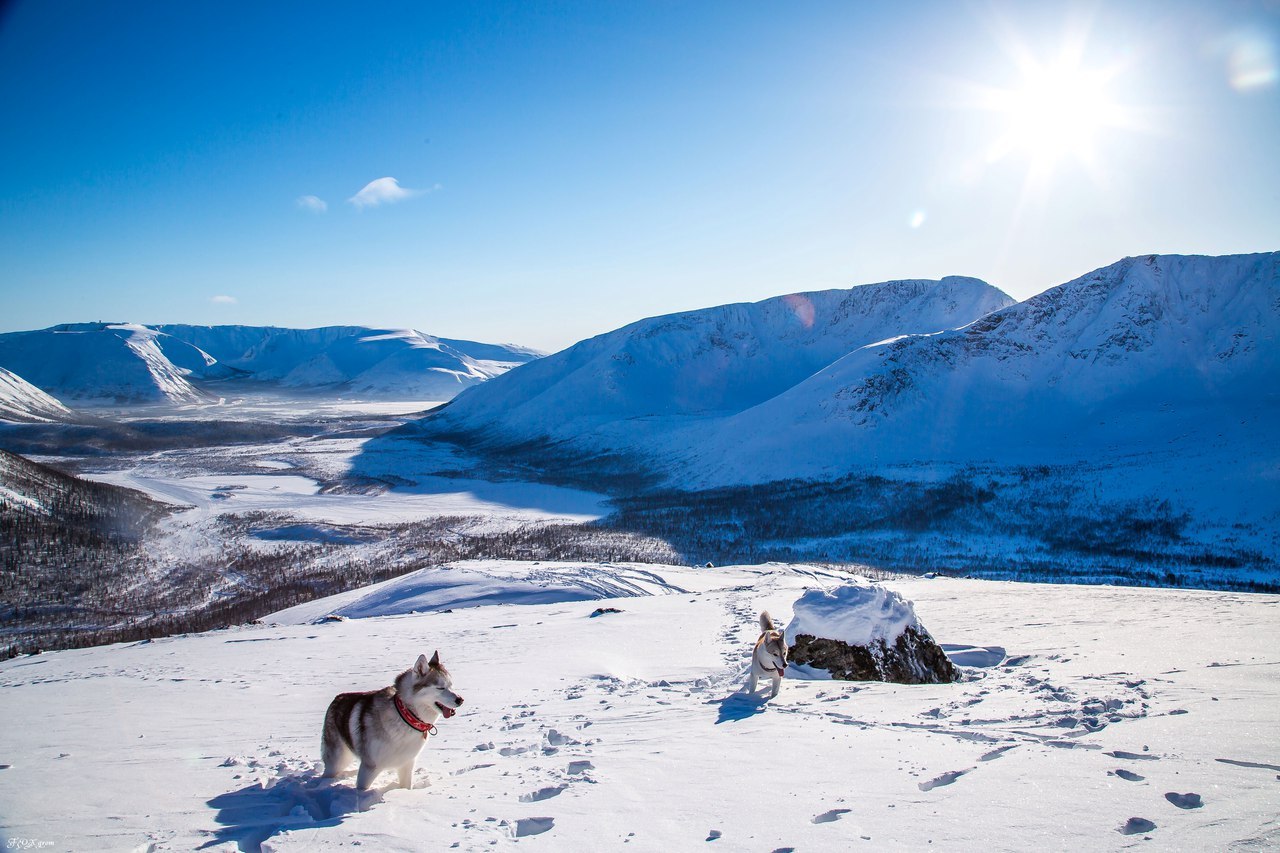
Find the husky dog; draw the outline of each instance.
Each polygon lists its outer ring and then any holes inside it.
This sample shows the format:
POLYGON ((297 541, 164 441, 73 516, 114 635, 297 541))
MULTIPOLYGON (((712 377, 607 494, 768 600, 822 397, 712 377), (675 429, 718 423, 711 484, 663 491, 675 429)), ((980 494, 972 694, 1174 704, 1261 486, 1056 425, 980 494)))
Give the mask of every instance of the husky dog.
POLYGON ((429 734, 435 733, 434 722, 441 717, 450 718, 464 699, 452 691, 451 676, 442 665, 437 652, 429 660, 421 654, 414 666, 397 676, 394 685, 375 691, 339 694, 329 705, 324 721, 322 747, 325 777, 332 778, 343 772, 355 757, 361 761, 356 786, 361 791, 367 790, 382 770, 396 769, 401 787, 411 788, 415 761, 429 734))
POLYGON ((781 631, 777 630, 768 612, 764 611, 760 616, 761 634, 754 647, 747 689, 747 693, 755 693, 758 679, 765 676, 771 677, 773 682, 771 698, 778 695, 787 661, 787 648, 781 631))

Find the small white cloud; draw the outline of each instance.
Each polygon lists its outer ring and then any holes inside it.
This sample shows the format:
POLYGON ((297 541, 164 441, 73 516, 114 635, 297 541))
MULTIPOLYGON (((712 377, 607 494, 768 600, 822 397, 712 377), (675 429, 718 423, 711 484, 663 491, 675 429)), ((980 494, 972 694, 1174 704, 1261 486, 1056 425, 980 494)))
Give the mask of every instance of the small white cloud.
POLYGON ((422 191, 402 187, 394 177, 383 177, 370 182, 347 201, 358 209, 362 209, 401 201, 421 194, 422 191))
POLYGON ((224 295, 216 295, 211 297, 210 301, 215 304, 233 305, 238 303, 237 298, 233 296, 222 294, 224 295))
POLYGON ((300 209, 316 213, 323 213, 327 211, 327 203, 322 199, 314 195, 304 195, 296 199, 296 206, 300 209))

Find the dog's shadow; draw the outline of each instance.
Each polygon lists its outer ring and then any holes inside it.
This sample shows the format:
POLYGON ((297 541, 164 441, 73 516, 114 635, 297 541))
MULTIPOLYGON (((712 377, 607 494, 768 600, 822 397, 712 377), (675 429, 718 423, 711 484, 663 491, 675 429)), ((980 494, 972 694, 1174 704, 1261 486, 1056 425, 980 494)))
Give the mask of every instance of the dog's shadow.
POLYGON ((198 850, 231 842, 241 851, 260 853, 263 843, 282 831, 337 826, 351 813, 365 809, 382 798, 378 789, 360 793, 347 781, 324 778, 313 772, 279 778, 267 787, 258 782, 214 797, 206 803, 217 810, 215 820, 221 825, 212 838, 198 850))
POLYGON ((762 713, 766 710, 769 697, 767 693, 749 693, 742 690, 738 690, 719 701, 719 709, 716 724, 740 721, 762 713))

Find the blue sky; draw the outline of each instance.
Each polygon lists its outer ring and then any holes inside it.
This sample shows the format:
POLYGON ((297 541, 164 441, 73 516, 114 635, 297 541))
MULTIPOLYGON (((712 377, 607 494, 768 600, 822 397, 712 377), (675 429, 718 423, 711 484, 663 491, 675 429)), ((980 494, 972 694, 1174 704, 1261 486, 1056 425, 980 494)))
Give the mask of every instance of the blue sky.
POLYGON ((401 4, 81 3, 60 1, 11 4, 0 24, 0 331, 96 319, 147 322, 412 326, 434 334, 556 349, 647 315, 896 278, 977 275, 1021 299, 1126 255, 1155 252, 1220 254, 1280 249, 1280 6, 1274 2, 982 3, 407 3, 401 4), (375 189, 408 189, 396 200, 375 189))

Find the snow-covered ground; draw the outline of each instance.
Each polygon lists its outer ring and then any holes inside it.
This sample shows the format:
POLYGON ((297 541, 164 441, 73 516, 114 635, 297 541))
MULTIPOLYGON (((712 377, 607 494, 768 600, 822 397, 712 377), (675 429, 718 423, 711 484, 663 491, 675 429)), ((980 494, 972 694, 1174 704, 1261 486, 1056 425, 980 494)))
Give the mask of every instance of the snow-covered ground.
POLYGON ((429 571, 280 616, 277 624, 17 659, 0 665, 0 832, 10 843, 52 850, 331 849, 571 849, 890 850, 1267 849, 1280 844, 1279 597, 1195 591, 1040 585, 920 578, 889 581, 966 673, 958 685, 904 686, 787 679, 776 700, 739 695, 760 608, 785 622, 803 589, 837 584, 843 577, 821 569, 773 565, 720 568, 485 562, 434 571, 467 579, 424 599, 429 571), (437 648, 467 703, 425 746, 413 790, 396 790, 390 773, 359 803, 350 777, 331 784, 317 778, 319 730, 326 704, 339 691, 382 687, 416 658, 437 648), (529 601, 530 583, 549 591, 543 602, 462 608, 483 584, 492 601, 529 601), (362 605, 384 615, 307 625, 307 617, 362 605), (591 591, 639 595, 595 602, 591 591), (597 605, 622 611, 591 616, 597 605))
POLYGON ((297 519, 357 525, 389 524, 450 515, 483 515, 495 520, 526 521, 591 521, 603 515, 603 496, 577 490, 530 483, 502 483, 423 476, 413 492, 389 494, 323 494, 316 480, 288 472, 287 463, 262 460, 259 464, 266 472, 275 468, 275 473, 180 476, 152 476, 133 471, 88 474, 92 479, 136 489, 165 502, 193 507, 193 511, 179 516, 176 523, 192 524, 211 514, 229 514, 259 511, 282 513, 297 519))

